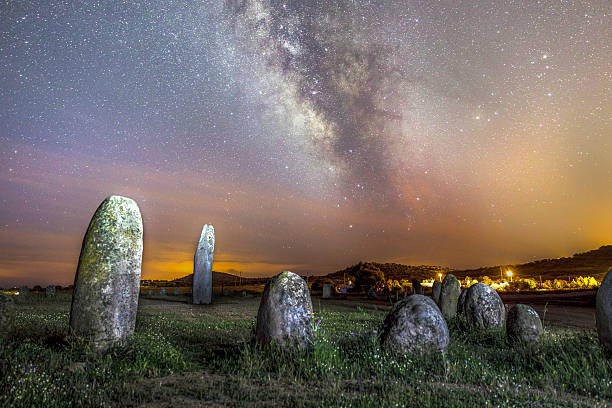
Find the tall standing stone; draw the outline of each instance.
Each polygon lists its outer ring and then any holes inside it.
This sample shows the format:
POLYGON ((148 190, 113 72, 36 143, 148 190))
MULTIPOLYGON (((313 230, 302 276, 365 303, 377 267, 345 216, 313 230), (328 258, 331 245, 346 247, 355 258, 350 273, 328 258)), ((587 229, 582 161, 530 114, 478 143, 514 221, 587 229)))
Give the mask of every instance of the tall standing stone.
POLYGON ((602 345, 612 354, 612 267, 607 273, 602 282, 597 292, 596 299, 596 326, 599 339, 602 345))
POLYGON ((119 196, 109 196, 100 204, 93 217, 84 238, 75 280, 70 317, 70 329, 72 334, 91 344, 95 349, 104 350, 115 344, 124 340, 133 333, 137 310, 141 271, 143 243, 143 228, 141 215, 137 203, 128 198, 119 196))
POLYGON ((419 280, 413 279, 412 282, 413 294, 417 294, 422 295, 423 293, 423 288, 419 280))
POLYGON ((212 300, 212 269, 214 249, 215 240, 214 229, 212 225, 206 224, 203 227, 194 258, 194 265, 192 299, 193 304, 210 304, 212 300))
POLYGON ((0 292, 0 336, 3 336, 9 334, 14 331, 15 309, 14 300, 12 296, 0 292))
POLYGON ((329 283, 324 283, 322 289, 322 297, 325 298, 331 298, 331 292, 332 294, 331 288, 331 284, 329 283))
POLYGON ((50 285, 45 288, 45 296, 48 297, 54 297, 56 293, 56 288, 54 285, 50 285))
POLYGON ((434 281, 432 288, 432 298, 437 305, 439 305, 441 290, 441 284, 438 280, 434 281))
POLYGON ((285 271, 271 279, 265 287, 257 315, 256 336, 257 342, 264 345, 274 342, 283 347, 294 345, 306 347, 311 346, 313 335, 313 330, 311 323, 313 312, 310 294, 307 284, 300 276, 289 271, 285 271))
POLYGON ((447 274, 444 279, 441 285, 440 297, 438 304, 442 314, 447 321, 455 317, 457 313, 457 309, 458 299, 461 292, 461 287, 456 277, 451 274, 447 274))

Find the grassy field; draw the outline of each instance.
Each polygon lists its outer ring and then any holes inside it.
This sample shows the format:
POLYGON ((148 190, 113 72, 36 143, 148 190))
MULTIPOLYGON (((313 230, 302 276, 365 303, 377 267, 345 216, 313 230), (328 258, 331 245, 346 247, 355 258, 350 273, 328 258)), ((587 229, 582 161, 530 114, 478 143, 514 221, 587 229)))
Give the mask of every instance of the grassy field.
POLYGON ((170 297, 166 300, 141 298, 136 333, 128 346, 116 348, 103 356, 95 356, 82 345, 67 341, 67 332, 70 296, 60 295, 53 299, 35 296, 17 303, 17 334, 2 345, 0 353, 0 407, 109 406, 139 406, 154 407, 177 406, 290 406, 295 407, 346 406, 482 407, 489 406, 535 407, 612 406, 612 359, 604 355, 593 330, 556 326, 548 327, 540 345, 536 347, 515 347, 508 344, 503 333, 476 333, 463 330, 461 322, 450 322, 451 344, 445 351, 395 358, 380 351, 377 335, 386 312, 353 303, 313 299, 316 316, 315 346, 307 351, 282 352, 272 348, 261 349, 251 343, 259 297, 220 298, 211 306, 190 306, 184 297, 170 297))

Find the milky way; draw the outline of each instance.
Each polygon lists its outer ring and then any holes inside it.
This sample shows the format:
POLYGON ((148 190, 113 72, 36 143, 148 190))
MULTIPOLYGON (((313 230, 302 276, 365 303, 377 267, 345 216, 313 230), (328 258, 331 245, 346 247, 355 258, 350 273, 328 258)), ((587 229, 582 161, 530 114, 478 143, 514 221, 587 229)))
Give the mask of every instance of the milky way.
POLYGON ((188 274, 201 224, 214 223, 218 242, 215 269, 250 275, 271 275, 286 267, 301 273, 326 273, 360 260, 432 263, 463 267, 566 255, 611 241, 612 217, 608 203, 612 200, 611 5, 608 0, 580 2, 482 1, 407 2, 403 1, 216 1, 119 3, 7 2, 0 7, 0 142, 2 206, 0 213, 1 283, 72 281, 83 232, 94 210, 107 194, 122 194, 136 199, 145 221, 144 277, 174 277, 188 274))

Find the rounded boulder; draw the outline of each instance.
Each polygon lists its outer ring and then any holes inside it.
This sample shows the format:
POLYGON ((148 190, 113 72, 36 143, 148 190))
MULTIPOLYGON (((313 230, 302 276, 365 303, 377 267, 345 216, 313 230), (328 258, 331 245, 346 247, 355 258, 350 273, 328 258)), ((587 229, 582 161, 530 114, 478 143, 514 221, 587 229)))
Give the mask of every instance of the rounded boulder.
POLYGON ((505 318, 505 307, 500 297, 496 291, 487 285, 480 283, 476 283, 469 288, 465 296, 463 307, 463 311, 469 324, 473 327, 486 329, 496 327, 500 327, 504 324, 505 318))
POLYGON ((457 305, 457 314, 462 314, 463 312, 465 299, 467 292, 469 288, 466 288, 462 290, 458 298, 457 305))
POLYGON ((596 299, 596 327, 599 339, 601 343, 608 352, 612 354, 612 269, 610 269, 604 278, 597 292, 596 299))
POLYGON ((311 298, 307 284, 300 276, 289 271, 284 271, 271 279, 265 287, 258 311, 255 337, 257 342, 263 346, 273 342, 283 347, 296 345, 303 348, 307 348, 312 344, 313 334, 313 329, 311 324, 313 313, 311 298))
POLYGON ((543 327, 538 313, 532 307, 522 304, 517 304, 509 310, 506 322, 506 329, 508 337, 512 342, 536 343, 538 342, 543 331, 543 327))
POLYGON ((401 301, 396 303, 384 320, 384 326, 381 338, 381 348, 395 354, 403 354, 431 350, 442 350, 449 344, 449 333, 447 325, 438 307, 432 299, 423 295, 412 295, 401 301))

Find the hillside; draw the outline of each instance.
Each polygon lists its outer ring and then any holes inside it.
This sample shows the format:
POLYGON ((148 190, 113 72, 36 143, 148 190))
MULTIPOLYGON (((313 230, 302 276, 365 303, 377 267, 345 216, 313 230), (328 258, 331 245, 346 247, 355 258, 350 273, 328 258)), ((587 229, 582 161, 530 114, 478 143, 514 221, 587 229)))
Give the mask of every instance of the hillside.
MULTIPOLYGON (((269 278, 241 278, 238 276, 226 273, 213 271, 212 273, 213 283, 214 286, 229 286, 236 285, 240 283, 249 285, 264 284, 269 278)), ((193 283, 193 274, 190 274, 183 277, 168 281, 166 280, 145 280, 141 281, 141 286, 152 287, 191 287, 193 283)))
POLYGON ((402 280, 409 280, 416 279, 420 280, 436 278, 439 273, 443 274, 452 273, 461 279, 467 277, 479 279, 486 276, 494 280, 499 279, 502 274, 510 268, 516 277, 547 280, 574 278, 578 276, 593 276, 600 282, 612 265, 612 245, 606 245, 598 249, 576 254, 570 257, 540 260, 522 264, 488 266, 475 269, 457 270, 448 267, 423 265, 419 266, 413 266, 394 263, 362 263, 350 266, 342 270, 315 279, 319 282, 332 281, 337 284, 343 283, 345 279, 354 274, 356 270, 371 267, 382 271, 385 279, 402 280))
POLYGON ((500 271, 504 271, 511 268, 516 276, 527 278, 547 280, 558 279, 567 279, 568 277, 585 276, 592 276, 601 281, 612 265, 612 245, 606 245, 598 249, 576 254, 570 257, 566 257, 551 259, 544 259, 523 264, 503 265, 484 267, 466 270, 455 270, 453 273, 459 278, 464 278, 468 276, 475 278, 484 276, 488 276, 493 279, 497 279, 500 275, 500 271))

